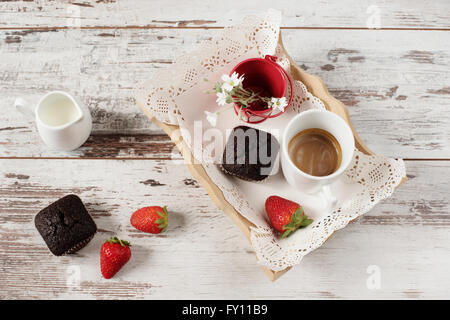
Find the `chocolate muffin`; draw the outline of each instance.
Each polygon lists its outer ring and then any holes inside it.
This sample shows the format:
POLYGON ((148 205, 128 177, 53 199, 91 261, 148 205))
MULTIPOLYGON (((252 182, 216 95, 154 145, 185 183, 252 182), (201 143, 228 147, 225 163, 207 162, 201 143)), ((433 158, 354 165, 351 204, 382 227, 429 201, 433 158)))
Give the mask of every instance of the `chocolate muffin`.
POLYGON ((35 217, 35 225, 51 252, 57 256, 76 252, 88 244, 93 237, 97 230, 96 224, 90 216, 80 198, 75 195, 67 195, 41 210, 35 217))
POLYGON ((239 126, 234 128, 227 141, 223 154, 221 167, 223 171, 229 174, 248 181, 261 181, 268 177, 272 170, 279 150, 279 144, 275 137, 268 132, 245 126, 239 126))

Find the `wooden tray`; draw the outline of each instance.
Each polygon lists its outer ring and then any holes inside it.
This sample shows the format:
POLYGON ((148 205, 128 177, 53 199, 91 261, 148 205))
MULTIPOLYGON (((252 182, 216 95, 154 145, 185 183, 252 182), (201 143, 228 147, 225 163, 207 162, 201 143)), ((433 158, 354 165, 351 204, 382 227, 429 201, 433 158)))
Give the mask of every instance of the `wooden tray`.
MULTIPOLYGON (((225 212, 241 230, 250 242, 250 226, 256 226, 240 214, 234 208, 224 197, 223 193, 213 182, 209 177, 201 164, 195 164, 193 156, 191 152, 183 140, 179 133, 178 126, 166 124, 156 119, 145 106, 138 102, 139 107, 143 110, 143 112, 167 134, 177 146, 186 162, 191 173, 201 186, 205 188, 211 198, 218 208, 225 212)), ((355 145, 358 150, 366 154, 370 155, 374 154, 362 141, 355 130, 349 116, 347 108, 343 103, 331 96, 322 79, 316 76, 309 74, 297 66, 290 56, 287 53, 283 45, 280 32, 279 43, 290 62, 290 69, 293 80, 300 80, 307 88, 309 92, 321 100, 327 109, 341 116, 351 127, 355 140, 355 145)), ((261 266, 271 281, 274 281, 289 270, 290 267, 280 271, 274 271, 266 267, 261 266)), ((406 176, 400 184, 407 180, 406 176)))

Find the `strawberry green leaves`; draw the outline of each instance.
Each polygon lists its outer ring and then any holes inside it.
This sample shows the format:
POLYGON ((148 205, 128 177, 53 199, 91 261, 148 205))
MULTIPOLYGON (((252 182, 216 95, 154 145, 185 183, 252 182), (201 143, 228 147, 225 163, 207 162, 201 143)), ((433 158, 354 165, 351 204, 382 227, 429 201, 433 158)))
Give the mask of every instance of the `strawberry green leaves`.
POLYGON ((300 228, 304 228, 311 224, 314 221, 307 216, 303 214, 303 208, 300 206, 292 215, 291 220, 289 223, 283 226, 283 232, 281 237, 284 238, 288 237, 290 235, 296 230, 300 228))
POLYGON ((163 212, 157 211, 157 214, 162 218, 157 219, 155 222, 158 226, 159 230, 160 228, 163 233, 166 229, 168 225, 168 214, 166 206, 163 207, 163 212))
POLYGON ((131 246, 130 242, 123 240, 121 240, 116 237, 111 237, 111 238, 105 241, 106 242, 113 244, 119 243, 120 245, 124 247, 127 246, 131 246))

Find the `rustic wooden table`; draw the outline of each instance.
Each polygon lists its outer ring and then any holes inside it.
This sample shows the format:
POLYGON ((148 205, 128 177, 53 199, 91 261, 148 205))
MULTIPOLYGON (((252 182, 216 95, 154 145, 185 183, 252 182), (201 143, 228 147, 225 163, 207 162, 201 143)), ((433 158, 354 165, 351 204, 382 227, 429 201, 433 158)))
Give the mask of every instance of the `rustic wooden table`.
POLYGON ((450 200, 449 191, 450 163, 450 4, 447 0, 383 2, 351 0, 313 3, 309 1, 258 1, 257 10, 245 1, 112 0, 65 2, 67 1, 0 1, 0 211, 0 299, 31 298, 241 298, 307 299, 312 298, 450 298, 450 200), (325 79, 331 93, 347 105, 354 124, 364 141, 376 153, 405 159, 409 179, 393 196, 343 230, 273 284, 257 264, 250 245, 230 219, 215 207, 205 191, 193 180, 170 139, 148 120, 135 104, 131 90, 202 40, 210 38, 224 26, 273 6, 283 12, 283 39, 287 50, 300 67, 325 79), (14 110, 13 103, 18 95, 34 102, 46 91, 64 89, 83 100, 92 112, 94 123, 92 135, 84 146, 72 153, 48 151, 38 137, 34 123, 25 119, 14 110), (73 256, 53 257, 34 228, 33 217, 42 208, 67 193, 76 193, 83 199, 100 230, 89 246, 73 256), (112 280, 102 280, 99 270, 99 247, 104 240, 115 234, 134 243, 132 261, 112 280), (154 236, 137 232, 128 223, 130 214, 139 207, 152 204, 168 204, 171 214, 171 226, 166 234, 154 236), (381 286, 369 285, 375 270, 381 286))

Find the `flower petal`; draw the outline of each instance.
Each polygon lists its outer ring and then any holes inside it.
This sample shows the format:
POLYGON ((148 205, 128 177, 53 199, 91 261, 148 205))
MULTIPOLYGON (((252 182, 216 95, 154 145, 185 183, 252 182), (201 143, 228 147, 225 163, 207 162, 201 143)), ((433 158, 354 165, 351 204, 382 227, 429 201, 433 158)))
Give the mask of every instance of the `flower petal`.
POLYGON ((229 75, 225 74, 224 73, 221 77, 222 81, 227 82, 229 82, 231 79, 229 75))
POLYGON ((242 83, 243 83, 244 79, 244 75, 241 75, 238 79, 238 85, 242 83))
POLYGON ((223 90, 228 92, 232 90, 234 86, 230 85, 229 83, 225 82, 224 84, 223 82, 222 88, 223 90))
POLYGON ((231 80, 236 83, 239 81, 239 76, 236 72, 232 72, 234 73, 231 75, 231 80))
POLYGON ((205 114, 208 122, 213 126, 215 127, 217 123, 218 113, 216 112, 212 113, 207 111, 204 111, 205 114))
POLYGON ((227 93, 226 93, 222 91, 217 93, 217 97, 218 97, 216 101, 218 104, 222 106, 226 104, 227 96, 228 96, 227 93))

